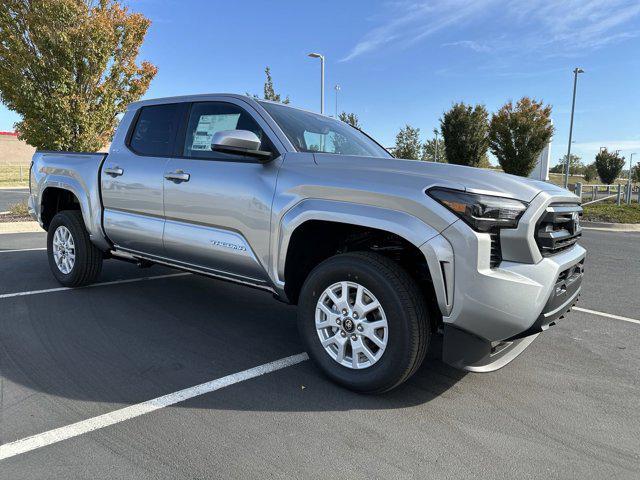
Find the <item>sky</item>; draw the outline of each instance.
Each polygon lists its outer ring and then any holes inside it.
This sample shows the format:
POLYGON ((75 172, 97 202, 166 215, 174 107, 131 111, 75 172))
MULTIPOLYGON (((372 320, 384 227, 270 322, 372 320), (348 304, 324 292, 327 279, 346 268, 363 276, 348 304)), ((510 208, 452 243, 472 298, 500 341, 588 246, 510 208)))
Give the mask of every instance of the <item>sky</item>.
MULTIPOLYGON (((319 60, 306 57, 310 51, 326 55, 325 114, 335 114, 335 84, 339 84, 338 111, 356 112, 365 130, 387 147, 393 145, 397 131, 406 124, 421 128, 422 140, 432 137, 442 115, 454 102, 483 103, 491 113, 507 101, 527 95, 552 105, 555 133, 552 145, 552 165, 567 152, 574 67, 581 67, 585 71, 578 79, 572 151, 590 163, 602 145, 626 155, 636 151, 640 161, 640 0, 487 0, 307 1, 127 0, 130 10, 142 13, 152 21, 139 58, 153 63, 160 69, 144 98, 211 92, 262 93, 265 66, 270 65, 276 90, 290 97, 292 105, 319 111, 320 97, 319 60)), ((0 130, 11 130, 18 117, 0 105, 0 130)))

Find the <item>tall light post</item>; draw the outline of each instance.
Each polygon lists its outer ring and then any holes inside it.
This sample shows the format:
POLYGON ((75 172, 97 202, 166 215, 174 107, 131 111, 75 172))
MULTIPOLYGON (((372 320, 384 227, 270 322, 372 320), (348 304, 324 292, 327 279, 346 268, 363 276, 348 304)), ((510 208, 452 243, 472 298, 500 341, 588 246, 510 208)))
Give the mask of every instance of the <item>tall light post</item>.
POLYGON ((573 124, 575 105, 576 94, 577 80, 578 74, 585 73, 583 69, 577 67, 573 70, 574 76, 573 95, 571 112, 570 127, 568 147, 565 172, 564 187, 565 189, 568 188, 570 163, 570 159, 572 139, 572 134, 573 124))
POLYGON ((337 83, 334 87, 335 93, 335 117, 337 120, 338 116, 338 93, 341 89, 341 86, 338 84, 337 83))
POLYGON ((635 152, 630 154, 629 172, 628 179, 627 200, 627 204, 631 204, 631 193, 632 173, 632 162, 633 156, 635 152))
POLYGON ((308 56, 314 58, 319 58, 321 65, 321 100, 320 113, 324 115, 324 86, 325 64, 325 58, 322 54, 318 53, 309 53, 308 56))
POLYGON ((433 131, 435 135, 435 154, 434 154, 436 164, 438 161, 438 131, 439 130, 435 129, 433 131))

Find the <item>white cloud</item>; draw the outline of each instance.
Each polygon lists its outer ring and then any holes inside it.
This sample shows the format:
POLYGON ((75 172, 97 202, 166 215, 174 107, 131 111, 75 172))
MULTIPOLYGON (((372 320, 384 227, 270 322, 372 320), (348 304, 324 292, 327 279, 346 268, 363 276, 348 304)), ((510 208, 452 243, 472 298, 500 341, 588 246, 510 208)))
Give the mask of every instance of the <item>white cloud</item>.
POLYGON ((454 24, 461 24, 480 12, 489 4, 497 0, 459 0, 449 1, 437 0, 439 1, 397 2, 390 5, 390 10, 386 16, 389 21, 369 31, 351 50, 341 61, 347 61, 385 46, 391 45, 405 47, 410 45, 434 33, 454 24))
POLYGON ((492 50, 492 49, 489 45, 469 40, 460 40, 462 41, 450 42, 442 44, 442 46, 462 47, 470 49, 476 52, 488 52, 492 50))
POLYGON ((546 56, 570 55, 598 48, 639 35, 638 25, 631 26, 630 21, 640 16, 640 2, 635 0, 416 0, 412 1, 400 1, 388 4, 384 16, 388 20, 367 32, 342 61, 347 61, 385 47, 405 48, 427 37, 443 30, 464 34, 467 39, 446 43, 442 46, 456 46, 470 49, 477 52, 501 51, 522 53, 527 51, 546 56), (469 32, 476 36, 479 32, 464 31, 468 25, 484 25, 490 21, 501 33, 500 37, 479 38, 469 39, 469 32))

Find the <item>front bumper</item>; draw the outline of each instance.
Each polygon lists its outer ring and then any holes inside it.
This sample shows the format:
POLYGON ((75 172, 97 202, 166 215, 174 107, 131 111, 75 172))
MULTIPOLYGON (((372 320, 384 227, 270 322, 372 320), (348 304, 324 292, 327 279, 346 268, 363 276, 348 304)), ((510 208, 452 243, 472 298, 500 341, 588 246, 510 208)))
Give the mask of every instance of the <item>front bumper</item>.
MULTIPOLYGON (((446 240, 455 254, 451 271, 454 278, 446 278, 452 287, 447 296, 448 309, 443 309, 443 302, 439 302, 443 315, 444 337, 442 360, 457 367, 472 371, 491 371, 502 367, 519 355, 539 334, 570 310, 579 297, 586 251, 579 244, 552 256, 541 256, 534 241, 531 246, 532 233, 527 218, 519 228, 522 235, 520 243, 525 246, 521 251, 522 258, 513 261, 514 248, 510 248, 510 259, 502 261, 496 269, 490 266, 491 239, 489 235, 475 232, 459 220, 443 231, 438 241, 446 240), (528 253, 529 245, 537 251, 528 253)), ((542 211, 554 199, 541 197, 539 204, 533 206, 537 212, 542 211)), ((510 231, 512 247, 517 244, 518 237, 510 231)), ((426 255, 429 241, 421 248, 426 255)), ((534 225, 537 217, 533 216, 530 220, 534 225)), ((447 272, 442 269, 444 278, 447 272)))
POLYGON ((490 341, 446 323, 444 325, 444 337, 443 358, 445 362, 468 371, 479 372, 489 372, 501 368, 517 357, 543 331, 555 324, 556 320, 561 319, 569 312, 579 299, 584 268, 584 261, 580 262, 561 273, 545 306, 534 323, 527 330, 501 341, 490 341))

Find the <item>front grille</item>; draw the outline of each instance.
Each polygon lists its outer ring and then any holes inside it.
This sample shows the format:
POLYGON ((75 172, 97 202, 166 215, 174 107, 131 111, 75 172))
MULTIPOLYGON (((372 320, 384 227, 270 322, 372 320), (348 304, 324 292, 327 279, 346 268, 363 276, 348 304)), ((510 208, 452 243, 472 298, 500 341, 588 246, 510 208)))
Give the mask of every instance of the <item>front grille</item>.
POLYGON ((549 256, 559 253, 572 247, 578 240, 582 233, 582 229, 580 226, 580 218, 582 215, 582 207, 577 204, 558 203, 549 205, 537 224, 535 238, 540 251, 543 256, 549 256))
POLYGON ((497 231, 489 232, 491 240, 490 263, 490 267, 494 268, 498 266, 502 260, 501 251, 499 230, 495 230, 497 231))

